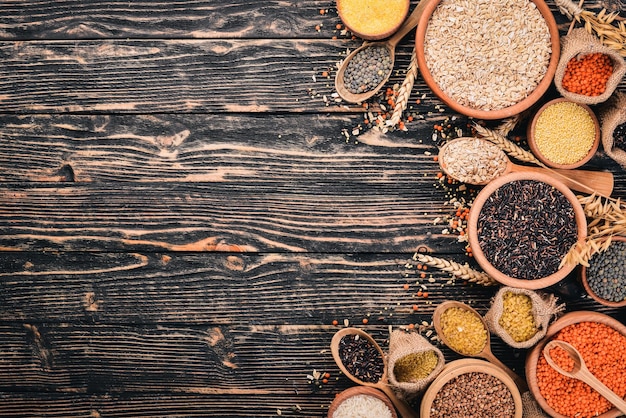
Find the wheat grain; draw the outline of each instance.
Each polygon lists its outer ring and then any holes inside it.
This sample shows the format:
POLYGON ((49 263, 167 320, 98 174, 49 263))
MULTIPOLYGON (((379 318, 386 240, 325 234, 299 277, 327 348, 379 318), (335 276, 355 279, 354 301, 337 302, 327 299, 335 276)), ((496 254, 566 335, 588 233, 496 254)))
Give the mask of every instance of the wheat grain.
POLYGON ((403 82, 399 90, 395 106, 391 118, 387 121, 387 125, 394 127, 398 124, 401 119, 403 113, 407 106, 410 95, 418 72, 418 68, 415 50, 413 50, 411 62, 407 70, 407 73, 403 82))
POLYGON ((505 137, 499 133, 475 123, 474 124, 474 128, 479 135, 497 145, 509 155, 521 161, 534 163, 545 168, 545 165, 538 160, 532 153, 523 149, 510 141, 505 137))

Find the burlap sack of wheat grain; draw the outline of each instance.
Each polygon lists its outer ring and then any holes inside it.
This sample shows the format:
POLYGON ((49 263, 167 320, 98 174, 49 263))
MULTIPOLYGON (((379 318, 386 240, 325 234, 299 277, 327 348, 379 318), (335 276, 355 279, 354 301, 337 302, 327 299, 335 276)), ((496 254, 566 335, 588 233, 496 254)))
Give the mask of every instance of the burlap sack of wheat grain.
POLYGON ((387 366, 388 368, 388 380, 398 397, 409 401, 414 399, 423 392, 441 371, 445 363, 443 353, 423 336, 416 332, 408 332, 400 330, 396 330, 391 333, 389 344, 389 349, 387 366), (421 379, 412 381, 398 381, 396 373, 396 365, 398 361, 409 355, 419 353, 423 353, 429 351, 433 351, 439 360, 433 370, 425 377, 421 379))
POLYGON ((490 332, 498 336, 508 345, 515 348, 529 348, 533 346, 546 335, 547 329, 552 319, 556 318, 557 315, 563 311, 565 305, 559 305, 555 296, 551 294, 541 294, 533 290, 516 288, 506 286, 500 288, 492 300, 491 306, 485 317, 486 322, 490 332), (506 292, 511 292, 515 294, 522 294, 529 297, 532 305, 532 314, 537 328, 537 332, 527 340, 519 342, 514 340, 511 336, 499 323, 501 317, 504 310, 504 305, 503 298, 506 292))
POLYGON ((602 103, 609 99, 621 81, 626 71, 626 63, 618 52, 602 44, 596 36, 589 33, 583 28, 577 28, 561 38, 561 53, 554 77, 554 83, 559 93, 564 97, 572 101, 589 105, 602 103), (604 93, 597 96, 590 96, 574 93, 567 90, 562 86, 562 82, 567 64, 572 58, 576 57, 580 58, 591 53, 602 53, 608 55, 611 59, 613 63, 613 72, 609 78, 604 93))
POLYGON ((626 170, 626 150, 619 147, 614 146, 614 133, 618 125, 626 122, 626 94, 618 91, 616 91, 610 99, 602 105, 599 111, 599 116, 602 134, 601 139, 603 147, 607 155, 622 166, 626 170))

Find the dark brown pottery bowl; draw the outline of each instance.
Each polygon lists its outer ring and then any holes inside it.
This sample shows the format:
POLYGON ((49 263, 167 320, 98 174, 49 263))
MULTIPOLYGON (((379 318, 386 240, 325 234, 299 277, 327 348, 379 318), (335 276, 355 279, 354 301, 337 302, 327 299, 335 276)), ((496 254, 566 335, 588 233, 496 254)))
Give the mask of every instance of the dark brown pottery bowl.
MULTIPOLYGON (((516 115, 529 108, 541 98, 551 85, 558 64, 560 53, 560 39, 557 24, 550 8, 543 0, 532 0, 543 17, 549 30, 551 42, 551 55, 545 75, 532 92, 522 100, 508 107, 490 111, 469 107, 459 103, 446 94, 437 83, 430 71, 424 54, 426 32, 430 19, 442 0, 427 0, 429 1, 418 24, 416 34, 416 47, 415 51, 419 69, 423 79, 430 89, 448 106, 456 112, 478 119, 501 119, 516 115)), ((459 15, 460 20, 464 17, 459 15)))
MULTIPOLYGON (((588 282, 587 269, 585 266, 581 266, 580 273, 581 277, 581 281, 585 290, 590 297, 599 303, 606 306, 611 307, 622 307, 626 306, 626 300, 621 301, 617 302, 607 300, 600 297, 592 290, 588 282)), ((626 237, 618 236, 612 237, 612 241, 626 242, 626 237)))
MULTIPOLYGON (((582 322, 594 322, 606 325, 614 329, 623 335, 626 335, 626 326, 617 320, 607 315, 598 312, 588 311, 578 311, 568 313, 564 315, 549 326, 545 337, 528 353, 525 364, 525 372, 529 389, 536 401, 544 411, 554 418, 569 418, 558 413, 552 408, 548 404, 543 396, 542 396, 537 383, 537 365, 540 357, 545 346, 559 331, 568 326, 582 322)), ((622 415, 620 411, 614 408, 598 416, 598 418, 614 418, 622 415)))
MULTIPOLYGON (((385 39, 395 33, 400 27, 408 15, 410 4, 410 0, 393 0, 401 4, 402 11, 392 16, 388 22, 382 21, 379 14, 374 11, 367 13, 371 8, 363 2, 356 7, 362 15, 358 17, 352 16, 345 8, 349 0, 336 0, 336 6, 338 14, 341 20, 352 33, 362 39, 371 41, 385 39), (380 23, 380 27, 374 27, 375 25, 370 28, 362 27, 363 22, 374 23, 380 23)), ((386 2, 382 0, 375 0, 384 7, 388 7, 386 2)), ((374 2, 374 0, 369 1, 374 2)))
POLYGON ((527 128, 527 138, 528 144, 532 152, 538 159, 549 167, 563 169, 572 169, 580 167, 589 161, 597 151, 600 143, 601 134, 599 121, 591 108, 584 104, 572 102, 572 101, 565 98, 556 98, 542 105, 534 115, 527 128), (571 164, 559 164, 548 159, 540 150, 536 141, 536 124, 538 119, 543 111, 552 105, 561 102, 567 102, 574 103, 587 111, 595 126, 595 136, 594 141, 589 151, 583 158, 576 162, 571 164))
MULTIPOLYGON (((518 388, 510 376, 498 367, 484 360, 466 358, 453 361, 447 364, 440 373, 430 385, 423 396, 420 407, 420 418, 429 418, 431 406, 437 394, 446 383, 458 376, 468 373, 476 372, 488 374, 498 379, 506 385, 512 395, 515 406, 515 411, 514 418, 522 418, 522 402, 520 393, 518 388)), ((481 400, 488 401, 488 397, 481 400)))
POLYGON ((350 398, 358 395, 362 395, 374 397, 384 402, 387 407, 388 407, 392 417, 397 418, 397 414, 392 403, 384 393, 377 389, 365 386, 354 386, 343 391, 336 395, 335 399, 332 402, 329 407, 327 417, 331 418, 339 406, 345 401, 350 398))
POLYGON ((575 266, 571 265, 565 265, 557 271, 547 276, 533 279, 522 279, 510 276, 498 270, 487 258, 480 246, 478 236, 478 219, 483 206, 491 195, 502 186, 513 181, 524 180, 532 180, 549 184, 564 195, 573 207, 577 230, 578 242, 583 241, 587 235, 587 224, 585 215, 582 207, 575 194, 561 182, 548 175, 541 173, 511 173, 497 178, 486 185, 479 193, 471 206, 468 223, 468 240, 475 259, 484 272, 502 284, 508 286, 527 289, 541 289, 555 284, 572 272, 575 266))

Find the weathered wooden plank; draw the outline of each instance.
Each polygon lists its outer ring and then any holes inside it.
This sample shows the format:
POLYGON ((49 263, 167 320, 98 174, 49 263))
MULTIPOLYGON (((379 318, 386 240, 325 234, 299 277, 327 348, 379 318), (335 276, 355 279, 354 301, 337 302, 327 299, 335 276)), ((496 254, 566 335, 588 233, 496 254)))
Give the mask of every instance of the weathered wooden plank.
POLYGON ((447 216, 455 209, 445 204, 448 198, 443 190, 434 195, 431 179, 400 186, 381 184, 319 182, 310 184, 274 184, 262 182, 250 185, 203 183, 186 184, 176 183, 108 185, 104 184, 58 187, 5 187, 0 192, 0 247, 5 250, 18 251, 50 249, 60 250, 189 251, 282 251, 295 252, 312 251, 335 252, 411 252, 425 244, 437 247, 454 245, 456 238, 441 235, 443 225, 434 225, 435 218, 447 216))
POLYGON ((126 418, 145 417, 214 417, 218 418, 259 417, 287 417, 311 417, 326 418, 327 409, 334 396, 327 393, 312 393, 283 396, 276 394, 263 395, 259 394, 202 394, 198 395, 182 394, 121 394, 91 395, 24 393, 0 392, 0 416, 10 418, 55 418, 75 418, 114 417, 126 418))
POLYGON ((187 1, 183 2, 110 0, 101 2, 72 0, 62 1, 4 1, 0 21, 0 39, 12 40, 39 39, 185 38, 282 38, 331 37, 335 28, 328 23, 327 30, 317 32, 314 26, 339 19, 329 1, 251 1, 231 3, 216 1, 187 1), (319 9, 330 9, 330 16, 321 15, 319 9))
MULTIPOLYGON (((421 279, 415 269, 407 266, 414 254, 266 254, 252 255, 229 253, 190 254, 184 253, 36 253, 0 253, 0 321, 97 322, 122 324, 129 323, 153 324, 182 322, 189 324, 215 323, 224 325, 249 324, 278 325, 285 323, 300 324, 330 324, 333 319, 346 319, 359 324, 363 318, 370 317, 372 324, 405 324, 424 321, 434 310, 433 301, 455 296, 468 300, 474 300, 481 308, 486 306, 495 289, 464 284, 462 280, 450 282, 451 275, 436 270, 428 272, 427 277, 421 279), (418 290, 429 290, 429 300, 417 296, 418 290), (413 312, 413 304, 418 304, 419 311, 413 312), (409 290, 404 289, 404 284, 410 284, 409 290)), ((463 254, 438 254, 462 263, 468 260, 463 254)))
MULTIPOLYGON (((330 38, 339 34, 335 27, 339 21, 334 2, 324 1, 249 1, 232 4, 216 1, 186 1, 183 8, 179 3, 162 1, 126 1, 122 0, 94 1, 67 0, 62 2, 50 0, 40 1, 26 1, 12 0, 3 2, 3 12, 0 18, 0 39, 9 40, 56 39, 193 38, 330 38), (328 14, 319 14, 322 9, 328 14), (320 24, 319 32, 314 28, 320 24)), ((592 10, 604 7, 611 11, 621 11, 623 7, 618 0, 585 1, 585 8, 592 10)), ((564 25, 566 21, 552 1, 548 2, 558 22, 564 25)), ((414 0, 411 7, 418 3, 414 0)))
POLYGON ((431 137, 434 123, 443 119, 444 115, 408 124, 409 132, 398 131, 382 137, 361 138, 352 136, 348 142, 342 132, 362 124, 363 115, 342 116, 338 115, 292 114, 269 117, 261 115, 184 115, 160 114, 151 115, 0 115, 0 181, 21 183, 73 181, 77 183, 112 181, 153 182, 220 182, 244 184, 248 182, 276 182, 313 183, 319 181, 352 182, 356 173, 361 181, 368 183, 390 182, 405 183, 413 182, 415 176, 427 174, 434 178, 437 168, 432 155, 438 151, 431 137))

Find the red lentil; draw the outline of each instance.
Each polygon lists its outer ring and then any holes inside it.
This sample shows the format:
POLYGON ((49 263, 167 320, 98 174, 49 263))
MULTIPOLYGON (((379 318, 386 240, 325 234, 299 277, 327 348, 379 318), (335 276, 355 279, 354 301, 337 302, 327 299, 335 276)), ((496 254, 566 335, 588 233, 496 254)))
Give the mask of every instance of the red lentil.
MULTIPOLYGON (((554 339, 565 341, 574 346, 580 353, 591 373, 622 398, 626 397, 626 337, 610 327, 596 322, 581 322, 564 328, 555 335, 554 339)), ((546 363, 545 358, 541 354, 537 366, 537 383, 541 394, 549 405, 558 413, 567 417, 590 418, 604 413, 613 407, 603 396, 581 381, 564 376, 559 373, 546 363)), ((559 358, 562 353, 557 350, 552 350, 551 354, 559 358)))
POLYGON ((603 94, 606 88, 607 82, 613 72, 613 63, 611 59, 608 55, 600 53, 591 53, 578 58, 574 57, 568 61, 562 81, 562 85, 565 90, 578 94, 589 96, 597 96, 603 94))

